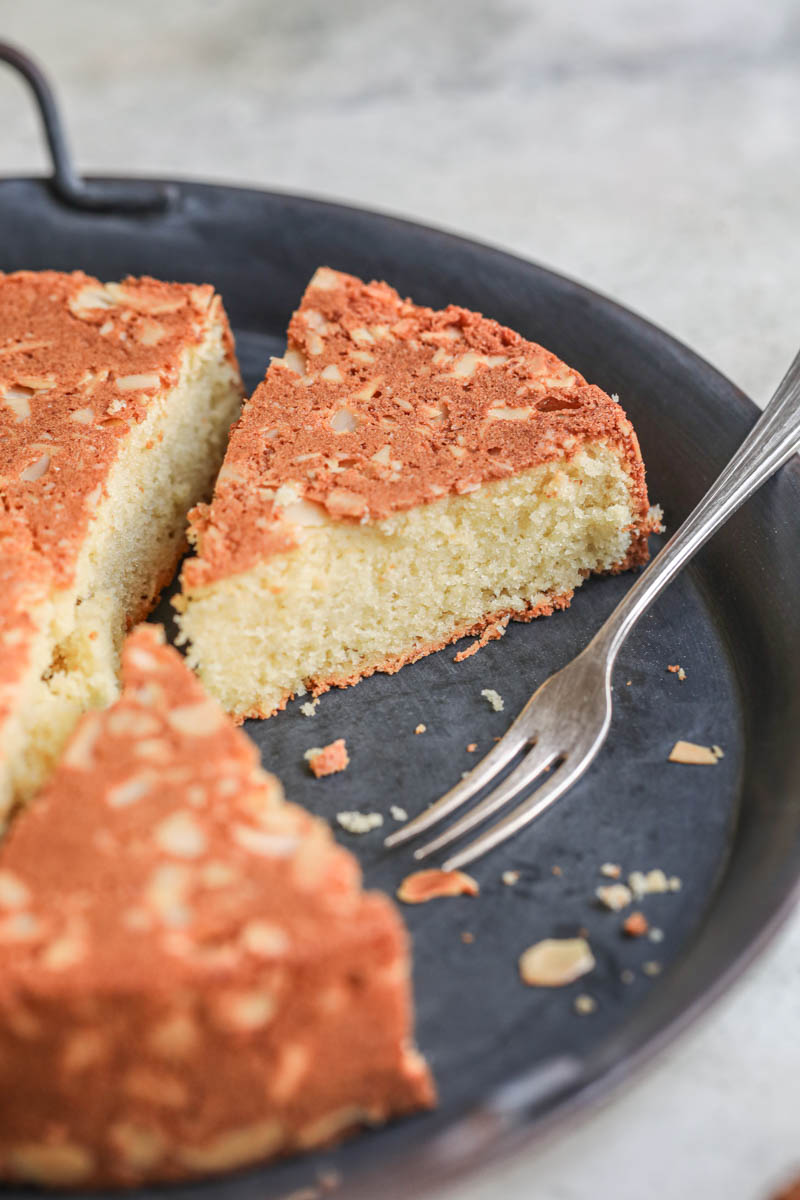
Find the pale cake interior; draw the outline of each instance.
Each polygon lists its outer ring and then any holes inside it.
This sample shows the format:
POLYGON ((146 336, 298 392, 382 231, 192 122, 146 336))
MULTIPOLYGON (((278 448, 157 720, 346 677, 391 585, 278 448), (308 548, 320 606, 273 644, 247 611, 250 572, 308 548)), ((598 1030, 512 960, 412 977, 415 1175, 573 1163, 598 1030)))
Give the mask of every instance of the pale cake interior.
POLYGON ((116 697, 120 646, 125 629, 148 612, 161 588, 170 580, 184 547, 186 514, 192 504, 210 493, 241 398, 238 375, 225 354, 223 325, 212 324, 204 341, 184 351, 178 384, 149 400, 146 415, 122 442, 78 560, 74 585, 55 594, 37 613, 40 632, 28 677, 21 687, 15 714, 8 723, 3 751, 10 777, 0 783, 0 820, 12 802, 27 801, 42 783, 80 715, 88 707, 102 707, 116 697))
POLYGON ((188 658, 205 685, 234 716, 271 715, 285 700, 315 684, 345 683, 374 670, 393 668, 451 640, 491 614, 523 613, 577 588, 586 574, 624 564, 637 518, 625 461, 612 446, 589 442, 569 459, 560 459, 484 485, 467 495, 453 495, 365 524, 330 520, 319 506, 300 505, 295 515, 299 545, 292 551, 260 561, 252 568, 190 591, 185 612, 178 619, 189 648, 188 658))

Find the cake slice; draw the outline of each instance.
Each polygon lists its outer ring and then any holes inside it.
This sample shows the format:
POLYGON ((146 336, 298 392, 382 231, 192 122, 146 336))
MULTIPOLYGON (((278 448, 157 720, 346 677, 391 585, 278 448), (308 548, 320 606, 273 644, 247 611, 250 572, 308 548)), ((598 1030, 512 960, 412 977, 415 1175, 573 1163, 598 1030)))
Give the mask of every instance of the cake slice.
POLYGON ((131 633, 123 650, 123 695, 109 710, 85 714, 46 788, 16 820, 0 848, 0 1094, 7 1098, 0 1127, 0 1178, 63 1186, 125 1184, 217 1173, 276 1155, 329 1144, 356 1127, 432 1104, 433 1087, 424 1061, 412 1045, 408 942, 402 922, 388 897, 362 891, 357 861, 334 842, 327 825, 283 800, 279 781, 260 770, 255 748, 207 695, 154 625, 131 633))
POLYGON ((79 715, 87 706, 105 704, 115 694, 119 647, 125 628, 146 614, 173 573, 185 545, 185 517, 190 505, 209 494, 243 393, 227 320, 213 288, 130 279, 105 286, 83 273, 23 272, 0 276, 0 770, 0 824, 14 801, 23 800, 34 792, 79 715))
POLYGON ((198 554, 184 566, 179 621, 192 664, 210 690, 236 718, 271 715, 294 694, 349 684, 376 670, 389 672, 467 634, 498 635, 510 618, 524 620, 567 606, 575 589, 590 572, 619 571, 645 562, 651 525, 642 459, 634 430, 618 403, 547 351, 489 319, 459 307, 436 311, 402 300, 393 288, 322 268, 316 272, 289 327, 288 350, 273 363, 235 426, 212 502, 192 512, 190 536, 198 554))

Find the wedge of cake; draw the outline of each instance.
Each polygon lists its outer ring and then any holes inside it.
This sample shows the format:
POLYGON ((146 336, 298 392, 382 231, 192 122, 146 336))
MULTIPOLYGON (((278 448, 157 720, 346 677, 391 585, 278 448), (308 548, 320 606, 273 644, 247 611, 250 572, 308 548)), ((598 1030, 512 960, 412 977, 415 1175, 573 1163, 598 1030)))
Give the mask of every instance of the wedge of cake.
POLYGON ((0 823, 14 801, 29 797, 85 707, 106 703, 115 694, 119 647, 125 628, 145 614, 175 570, 184 546, 186 510, 209 493, 243 394, 229 328, 220 300, 211 288, 130 279, 105 286, 83 274, 21 272, 0 277, 0 687, 0 823))
POLYGON ((315 274, 290 324, 286 356, 273 361, 232 435, 212 503, 192 512, 190 535, 198 554, 184 566, 180 624, 190 659, 208 688, 236 718, 268 716, 298 692, 346 685, 375 670, 391 671, 467 634, 498 631, 509 618, 525 620, 567 605, 575 589, 590 572, 619 571, 645 562, 650 520, 642 459, 634 430, 619 404, 551 354, 493 321, 454 305, 439 312, 404 301, 392 288, 322 268, 315 274))
POLYGON ((434 1093, 426 1064, 412 1044, 408 944, 403 924, 388 897, 362 891, 356 859, 334 842, 327 825, 283 800, 279 782, 259 769, 256 749, 209 698, 155 625, 132 632, 123 649, 123 692, 111 709, 85 714, 47 786, 13 824, 0 849, 0 1096, 0 1178, 61 1186, 126 1184, 221 1172, 272 1156, 329 1144, 354 1128, 432 1104, 434 1093))

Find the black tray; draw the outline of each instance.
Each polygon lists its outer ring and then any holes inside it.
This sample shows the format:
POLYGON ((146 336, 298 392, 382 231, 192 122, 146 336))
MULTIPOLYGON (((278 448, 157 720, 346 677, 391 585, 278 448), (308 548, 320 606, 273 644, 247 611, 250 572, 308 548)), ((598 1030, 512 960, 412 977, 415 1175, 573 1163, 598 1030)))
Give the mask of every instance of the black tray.
MULTIPOLYGON (((437 1076, 442 1098, 438 1111, 362 1135, 336 1151, 247 1171, 220 1181, 141 1191, 139 1195, 271 1200, 313 1183, 320 1170, 340 1171, 342 1198, 409 1197, 517 1146, 614 1085, 676 1033, 734 977, 765 941, 792 900, 800 869, 800 557, 797 553, 800 464, 795 458, 717 536, 642 622, 619 656, 614 719, 607 746, 587 776, 551 813, 475 868, 482 895, 403 910, 414 936, 419 1041, 437 1076), (629 870, 658 867, 683 879, 680 892, 647 898, 641 906, 665 935, 661 944, 623 939, 619 918, 591 902, 607 859, 629 870), (527 945, 545 936, 571 934, 587 928, 598 962, 595 972, 570 989, 528 990, 517 979, 516 958, 527 945), (678 737, 724 747, 726 757, 710 769, 670 765, 666 755, 678 737), (597 1011, 581 1018, 572 1007, 579 991, 596 997, 597 1011), (515 888, 500 882, 507 867, 522 871, 515 888), (671 662, 685 666, 685 683, 665 670, 671 662), (662 965, 657 977, 641 970, 648 960, 662 965)), ((232 318, 247 386, 256 385, 271 354, 281 352, 287 320, 314 268, 321 263, 390 282, 420 302, 475 307, 547 346, 605 389, 619 394, 640 435, 651 490, 672 529, 693 506, 755 420, 756 410, 740 391, 687 349, 630 312, 566 279, 496 250, 393 218, 300 197, 184 182, 90 181, 98 213, 69 206, 47 180, 0 180, 0 268, 81 268, 108 281, 131 273, 215 284, 232 318), (145 198, 137 213, 112 210, 120 196, 145 198)), ((449 648, 391 677, 378 676, 322 698, 315 718, 300 716, 297 703, 274 719, 245 725, 292 798, 329 819, 342 808, 378 809, 387 817, 385 829, 360 838, 340 836, 360 856, 368 883, 392 891, 411 867, 410 852, 381 849, 393 802, 414 814, 448 787, 473 761, 467 742, 484 754, 540 680, 579 651, 631 582, 628 576, 587 582, 568 611, 527 626, 513 624, 505 637, 459 665, 449 648), (303 765, 303 750, 341 735, 347 738, 353 763, 346 774, 314 782, 303 765), (506 711, 493 714, 479 693, 489 686, 503 694, 506 711)))

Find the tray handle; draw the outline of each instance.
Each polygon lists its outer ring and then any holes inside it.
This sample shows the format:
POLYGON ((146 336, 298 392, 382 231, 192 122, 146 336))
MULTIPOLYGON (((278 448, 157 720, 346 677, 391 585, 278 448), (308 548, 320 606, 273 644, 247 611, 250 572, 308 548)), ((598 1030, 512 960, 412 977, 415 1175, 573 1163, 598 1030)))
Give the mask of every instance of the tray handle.
POLYGON ((70 207, 98 212, 152 213, 165 210, 173 200, 174 189, 166 185, 147 182, 99 181, 87 181, 78 174, 73 163, 66 133, 54 92, 42 68, 24 52, 6 42, 0 41, 0 59, 17 71, 29 85, 38 108, 53 167, 52 185, 59 198, 70 207))

